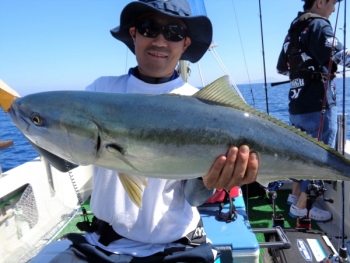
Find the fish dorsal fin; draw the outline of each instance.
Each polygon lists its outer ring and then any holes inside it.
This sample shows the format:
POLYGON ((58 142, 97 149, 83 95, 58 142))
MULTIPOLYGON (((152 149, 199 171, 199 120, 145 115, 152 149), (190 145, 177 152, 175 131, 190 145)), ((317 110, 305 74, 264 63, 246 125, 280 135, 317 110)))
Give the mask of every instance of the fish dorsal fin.
POLYGON ((250 106, 240 97, 236 93, 232 88, 229 80, 228 76, 225 75, 205 87, 192 96, 206 103, 211 104, 229 107, 249 113, 258 116, 278 125, 296 133, 297 134, 309 140, 332 153, 338 156, 342 155, 329 146, 318 140, 314 138, 302 131, 280 120, 258 110, 250 106))
POLYGON ((221 77, 215 81, 205 87, 193 95, 193 97, 206 101, 209 103, 218 104, 218 105, 227 106, 243 110, 247 106, 251 108, 243 99, 238 96, 232 88, 229 79, 227 75, 221 77))
POLYGON ((269 116, 253 108, 244 101, 232 88, 228 75, 224 75, 226 76, 221 77, 215 81, 205 87, 192 96, 203 101, 209 104, 224 106, 233 108, 258 115, 258 116, 265 115, 266 118, 269 116))

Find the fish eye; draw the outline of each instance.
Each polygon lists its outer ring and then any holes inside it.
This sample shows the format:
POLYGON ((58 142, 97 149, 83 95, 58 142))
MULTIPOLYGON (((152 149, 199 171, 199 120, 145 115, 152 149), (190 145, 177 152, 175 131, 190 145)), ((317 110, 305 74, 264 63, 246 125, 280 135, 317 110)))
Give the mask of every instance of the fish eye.
POLYGON ((31 121, 37 126, 41 126, 42 125, 42 121, 41 117, 37 114, 33 114, 31 117, 31 121))

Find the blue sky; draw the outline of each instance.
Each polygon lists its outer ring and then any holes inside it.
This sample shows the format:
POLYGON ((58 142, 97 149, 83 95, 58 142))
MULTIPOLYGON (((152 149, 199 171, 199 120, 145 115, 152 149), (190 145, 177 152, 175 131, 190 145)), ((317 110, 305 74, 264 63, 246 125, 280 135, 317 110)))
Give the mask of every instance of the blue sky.
MULTIPOLYGON (((83 89, 93 81, 100 76, 117 75, 124 74, 128 68, 137 65, 134 56, 123 43, 117 41, 110 35, 109 30, 119 25, 119 16, 123 8, 130 0, 10 0, 0 0, 0 78, 21 95, 42 91, 64 89, 83 89)), ((263 82, 263 62, 258 0, 204 0, 208 17, 212 20, 214 31, 213 41, 219 45, 215 49, 221 60, 236 83, 263 82)), ((285 36, 290 23, 298 11, 302 9, 303 2, 299 0, 261 0, 266 67, 266 74, 269 81, 279 81, 287 79, 277 74, 275 68, 276 62, 285 36)), ((199 64, 206 85, 224 74, 218 63, 211 52, 207 52, 199 64)), ((192 73, 189 80, 192 85, 200 87, 201 83, 197 64, 191 64, 192 73)), ((341 5, 337 29, 337 36, 343 43, 343 32, 339 28, 344 27, 344 0, 341 5)), ((336 12, 329 18, 335 26, 336 12)), ((346 42, 350 43, 349 31, 346 42)))

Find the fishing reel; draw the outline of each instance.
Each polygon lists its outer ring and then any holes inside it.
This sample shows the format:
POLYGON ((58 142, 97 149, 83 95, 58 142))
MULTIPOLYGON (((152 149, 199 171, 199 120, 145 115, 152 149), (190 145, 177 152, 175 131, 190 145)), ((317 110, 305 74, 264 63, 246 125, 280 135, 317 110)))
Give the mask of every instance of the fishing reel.
MULTIPOLYGON (((311 209, 313 204, 317 197, 323 195, 326 190, 325 186, 324 185, 325 182, 331 185, 332 181, 315 180, 311 180, 306 192, 307 196, 307 209, 309 210, 311 209)), ((331 198, 323 198, 323 201, 332 203, 335 201, 331 198)))
MULTIPOLYGON (((326 190, 324 186, 324 182, 321 180, 311 180, 308 186, 306 191, 307 199, 306 205, 307 213, 305 217, 299 218, 297 220, 297 228, 307 229, 311 229, 311 220, 309 217, 309 212, 311 209, 315 201, 319 196, 323 195, 326 190)), ((323 199, 326 201, 328 200, 323 199)))
POLYGON ((313 204, 317 197, 323 195, 326 190, 322 181, 320 181, 317 183, 316 184, 315 180, 311 180, 306 191, 307 199, 307 207, 306 205, 307 210, 311 210, 313 204))

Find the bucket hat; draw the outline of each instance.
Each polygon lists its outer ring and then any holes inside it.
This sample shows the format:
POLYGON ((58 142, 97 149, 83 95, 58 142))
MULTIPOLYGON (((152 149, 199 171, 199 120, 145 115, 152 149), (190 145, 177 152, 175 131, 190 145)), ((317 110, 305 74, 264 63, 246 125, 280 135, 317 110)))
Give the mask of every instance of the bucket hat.
POLYGON ((134 26, 138 18, 143 14, 149 12, 156 12, 180 19, 185 23, 188 31, 188 35, 192 42, 182 55, 180 60, 187 60, 193 63, 198 62, 208 49, 212 40, 212 25, 208 17, 203 15, 195 16, 191 16, 191 9, 187 0, 140 0, 138 1, 132 2, 125 6, 120 15, 120 25, 110 31, 112 36, 126 44, 131 51, 135 54, 135 49, 133 41, 129 33, 130 27, 134 26))

